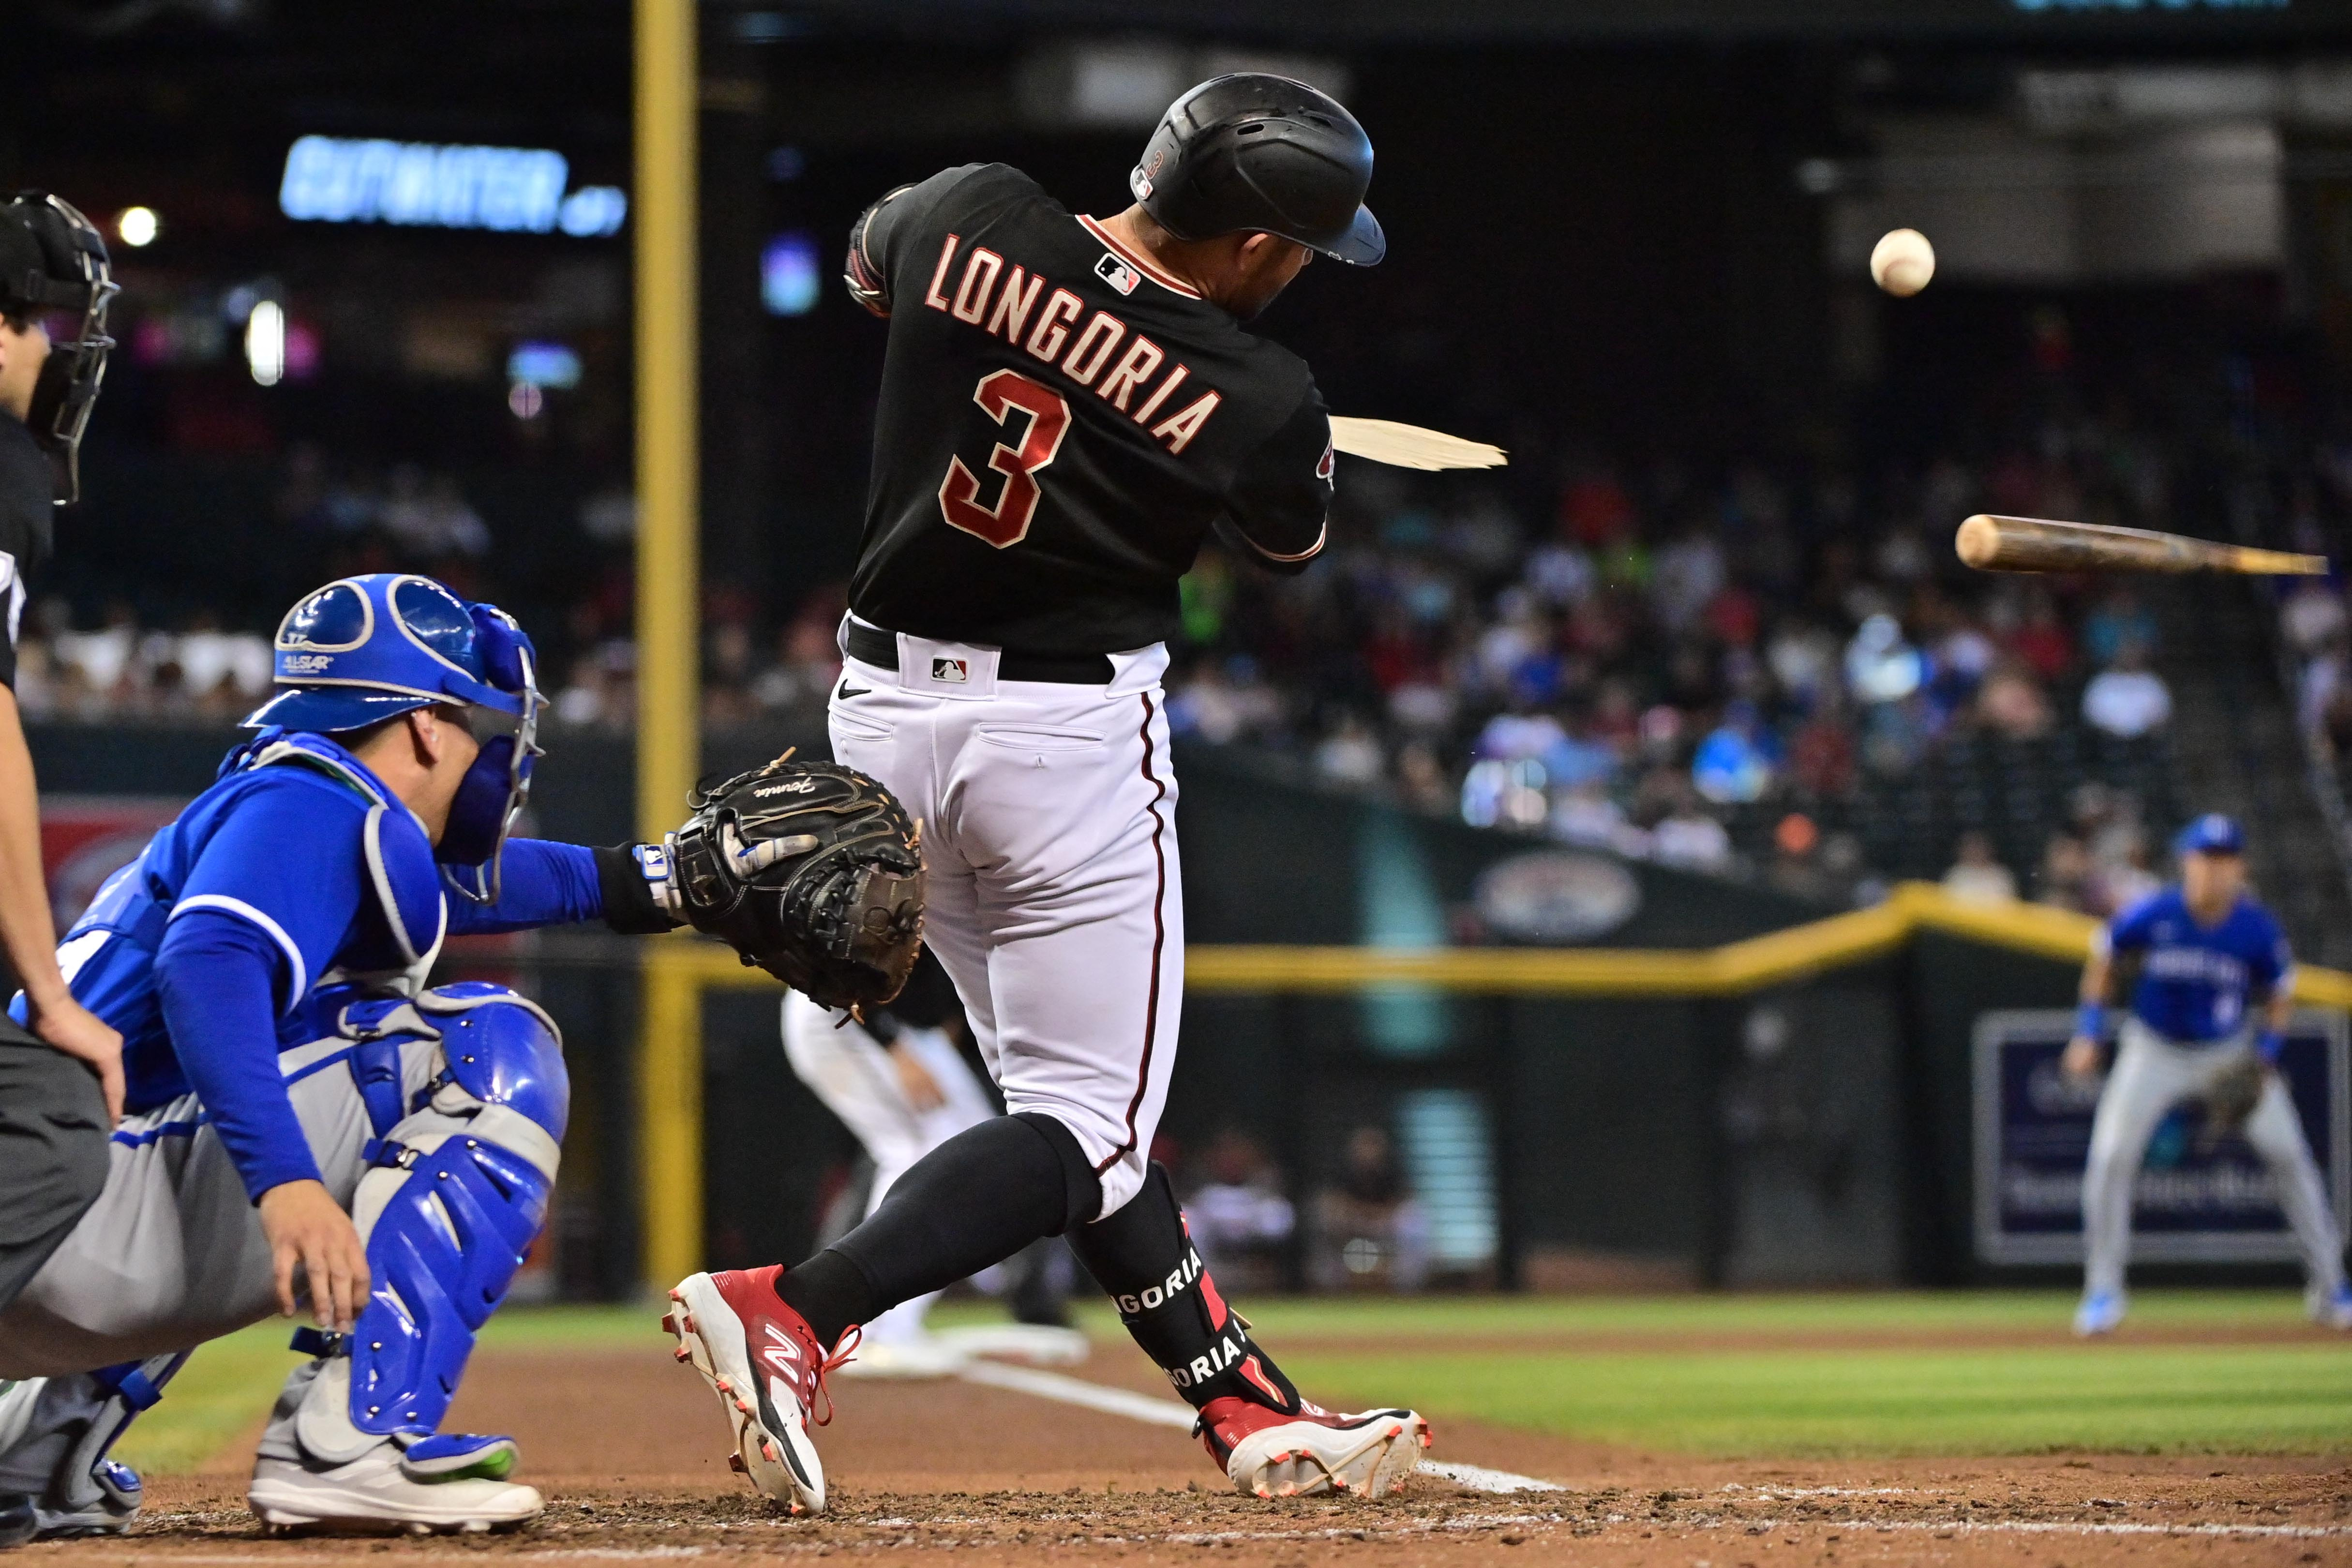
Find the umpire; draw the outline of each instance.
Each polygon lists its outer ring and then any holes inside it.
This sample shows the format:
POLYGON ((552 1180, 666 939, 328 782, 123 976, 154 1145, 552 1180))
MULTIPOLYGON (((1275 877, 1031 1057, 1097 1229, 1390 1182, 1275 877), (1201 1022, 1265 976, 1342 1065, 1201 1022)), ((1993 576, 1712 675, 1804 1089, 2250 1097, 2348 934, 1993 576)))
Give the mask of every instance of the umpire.
MULTIPOLYGON (((0 653, 0 946, 23 988, 30 1028, 20 1028, 0 1012, 0 1311, 15 1299, 95 1200, 107 1176, 109 1135, 122 1104, 121 1036, 74 1000, 60 970, 41 852, 36 779, 14 691, 16 639, 29 574, 50 554, 54 509, 79 497, 78 450, 112 343, 103 329, 113 283, 105 246, 96 228, 68 203, 43 192, 0 197, 0 575, 7 636, 0 653)), ((16 1510, 0 1494, 0 1545, 9 1544, 16 1510)))

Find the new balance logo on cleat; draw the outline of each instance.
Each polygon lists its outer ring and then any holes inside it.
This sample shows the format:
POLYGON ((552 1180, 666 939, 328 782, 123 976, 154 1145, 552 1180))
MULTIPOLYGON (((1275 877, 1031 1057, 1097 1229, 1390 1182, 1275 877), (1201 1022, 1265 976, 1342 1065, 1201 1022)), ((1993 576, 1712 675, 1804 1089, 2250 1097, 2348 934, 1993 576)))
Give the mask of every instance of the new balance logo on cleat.
POLYGON ((774 1343, 761 1353, 761 1358, 776 1368, 789 1381, 794 1375, 801 1358, 799 1350, 786 1334, 773 1323, 762 1324, 766 1336, 774 1343))

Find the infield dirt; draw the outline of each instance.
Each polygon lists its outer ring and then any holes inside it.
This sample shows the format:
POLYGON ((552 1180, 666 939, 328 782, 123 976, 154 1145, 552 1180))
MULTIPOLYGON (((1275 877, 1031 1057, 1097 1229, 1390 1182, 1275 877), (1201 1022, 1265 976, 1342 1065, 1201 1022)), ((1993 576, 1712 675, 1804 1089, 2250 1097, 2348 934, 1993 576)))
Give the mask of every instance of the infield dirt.
MULTIPOLYGON (((1428 1475, 1381 1503, 1242 1499, 1181 1433, 967 1382, 845 1384, 840 1416, 821 1436, 835 1498, 826 1516, 795 1521, 774 1511, 728 1470, 717 1409, 698 1380, 660 1356, 601 1351, 562 1354, 484 1348, 448 1427, 515 1432, 550 1509, 532 1530, 492 1538, 267 1540, 241 1502, 251 1434, 192 1474, 154 1480, 148 1517, 129 1539, 27 1547, 20 1563, 291 1564, 380 1553, 437 1556, 473 1552, 604 1562, 697 1557, 724 1560, 940 1552, 973 1563, 1208 1562, 1276 1565, 1537 1562, 1658 1568, 1769 1568, 1777 1563, 1941 1563, 2080 1568, 2119 1563, 2352 1563, 2352 1469, 2340 1458, 2049 1455, 2023 1458, 1735 1461, 1663 1457, 1467 1423, 1440 1423, 1435 1457, 1543 1479, 1566 1490, 1486 1495, 1428 1475)), ((1148 1372, 1100 1357, 1088 1377, 1148 1388, 1148 1372)))

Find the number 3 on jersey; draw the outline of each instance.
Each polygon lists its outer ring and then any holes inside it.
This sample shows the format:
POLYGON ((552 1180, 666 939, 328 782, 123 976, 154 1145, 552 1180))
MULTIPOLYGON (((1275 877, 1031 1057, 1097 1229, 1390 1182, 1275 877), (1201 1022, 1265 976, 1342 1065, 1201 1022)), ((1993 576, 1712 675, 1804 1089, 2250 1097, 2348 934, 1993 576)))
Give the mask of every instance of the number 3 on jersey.
POLYGON ((1071 414, 1063 396, 1015 371, 999 369, 980 380, 973 401, 1002 427, 1015 409, 1030 415, 1027 432, 1017 446, 1000 443, 992 451, 988 465, 1005 476, 993 507, 979 505, 980 481, 959 457, 953 458, 938 495, 945 522, 1001 549, 1024 538, 1041 497, 1035 474, 1053 462, 1068 427, 1071 414))

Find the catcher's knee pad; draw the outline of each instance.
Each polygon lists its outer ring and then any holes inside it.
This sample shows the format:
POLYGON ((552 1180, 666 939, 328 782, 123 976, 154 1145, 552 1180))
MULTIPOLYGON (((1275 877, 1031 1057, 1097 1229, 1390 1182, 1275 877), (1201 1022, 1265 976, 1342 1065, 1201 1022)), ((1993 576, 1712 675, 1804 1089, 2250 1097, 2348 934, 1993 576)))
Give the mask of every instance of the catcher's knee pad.
POLYGON ((387 1041, 439 1036, 439 1069, 400 1121, 381 1137, 354 1206, 373 1274, 372 1295, 351 1337, 350 1417, 363 1433, 413 1437, 432 1433, 446 1410, 479 1327, 502 1299, 546 1216, 568 1112, 568 1081, 556 1030, 542 1009, 503 988, 471 984, 440 988, 386 1009, 387 1041))

